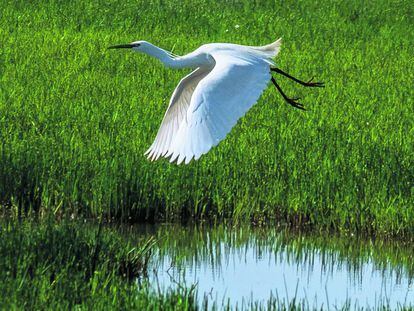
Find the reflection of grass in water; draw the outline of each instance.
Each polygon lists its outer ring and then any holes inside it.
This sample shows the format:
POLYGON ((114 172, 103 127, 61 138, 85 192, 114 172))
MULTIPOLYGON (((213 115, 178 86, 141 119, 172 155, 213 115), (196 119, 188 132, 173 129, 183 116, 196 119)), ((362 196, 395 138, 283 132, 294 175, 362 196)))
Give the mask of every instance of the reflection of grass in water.
POLYGON ((158 294, 149 292, 146 284, 138 285, 134 279, 146 273, 148 260, 151 256, 152 239, 145 239, 133 244, 111 230, 81 223, 33 223, 24 221, 19 223, 2 222, 0 229, 0 310, 17 309, 40 310, 42 309, 63 310, 76 308, 93 310, 122 309, 141 310, 145 308, 155 309, 192 306, 192 294, 185 290, 173 291, 158 294))
POLYGON ((368 261, 372 261, 376 269, 383 271, 389 271, 397 277, 406 276, 410 278, 414 276, 414 262, 412 258, 414 247, 411 243, 393 240, 366 240, 350 236, 344 236, 295 232, 281 228, 259 228, 219 226, 214 228, 202 226, 185 227, 169 225, 165 226, 159 226, 157 231, 151 230, 151 234, 156 234, 159 255, 160 259, 167 255, 178 264, 193 260, 204 262, 208 262, 219 269, 222 260, 226 260, 230 254, 235 254, 242 256, 247 249, 254 248, 258 257, 265 253, 271 252, 275 253, 277 258, 277 253, 283 252, 287 260, 292 260, 300 264, 311 264, 315 256, 320 257, 326 268, 331 269, 335 266, 345 266, 348 271, 354 273, 356 277, 361 266, 368 261))
MULTIPOLYGON (((155 231, 152 227, 147 231, 152 234, 156 233, 157 244, 156 262, 162 263, 166 257, 175 268, 176 273, 169 275, 173 280, 183 286, 191 287, 195 285, 184 278, 186 266, 200 267, 206 262, 219 276, 222 265, 227 266, 227 261, 236 256, 243 257, 247 249, 254 248, 258 257, 262 257, 270 252, 275 252, 274 260, 286 260, 299 266, 306 265, 311 269, 316 255, 322 263, 325 272, 334 271, 338 267, 345 268, 356 283, 360 283, 362 275, 362 266, 370 260, 376 269, 386 277, 393 277, 398 284, 400 278, 407 278, 412 279, 414 271, 414 264, 412 260, 413 246, 404 242, 364 240, 349 236, 345 237, 306 233, 294 232, 280 228, 256 228, 252 230, 247 227, 234 228, 223 226, 212 228, 205 226, 186 227, 166 225, 160 226, 155 231), (283 252, 283 259, 276 254, 283 252)), ((274 293, 272 297, 266 302, 260 301, 247 297, 240 309, 277 310, 308 310, 314 308, 314 297, 298 298, 296 294, 283 291, 274 293)), ((317 297, 318 302, 322 302, 326 310, 328 303, 331 309, 335 307, 341 310, 389 310, 388 292, 384 291, 375 303, 367 308, 365 302, 350 298, 342 305, 335 305, 329 301, 329 297, 322 295, 317 297)), ((204 299, 203 305, 220 309, 227 302, 217 301, 209 296, 204 299)), ((396 304, 401 307, 411 305, 412 301, 402 301, 396 304)), ((129 233, 133 235, 133 230, 129 233)))
MULTIPOLYGON (((328 265, 337 260, 349 260, 349 256, 360 256, 368 258, 370 251, 374 256, 381 247, 385 252, 375 260, 379 265, 389 257, 391 266, 396 269, 398 257, 402 261, 401 273, 412 270, 412 262, 408 260, 409 249, 386 243, 380 245, 357 242, 355 248, 361 250, 355 252, 337 237, 330 240, 309 236, 292 235, 284 231, 278 234, 274 231, 260 229, 253 231, 244 228, 234 229, 222 226, 214 230, 208 231, 195 227, 187 230, 179 226, 161 226, 157 232, 152 228, 147 230, 140 228, 140 235, 132 230, 118 230, 114 228, 97 226, 85 223, 34 223, 27 221, 17 223, 2 221, 0 231, 0 289, 2 293, 0 300, 0 309, 22 308, 33 309, 67 309, 77 307, 81 309, 109 309, 192 310, 197 309, 195 293, 191 288, 192 284, 183 284, 177 289, 169 289, 165 292, 154 291, 142 277, 140 283, 130 280, 146 273, 148 261, 153 260, 158 248, 160 253, 167 252, 173 256, 178 264, 188 260, 195 252, 198 261, 213 259, 213 264, 219 266, 221 257, 227 255, 218 253, 217 242, 222 241, 240 253, 247 247, 257 245, 259 253, 271 250, 286 250, 292 260, 306 263, 314 251, 324 246, 328 265), (158 246, 152 247, 155 240, 158 246)), ((309 303, 305 300, 299 301, 292 294, 287 301, 284 293, 277 293, 268 302, 246 301, 245 309, 272 310, 306 310, 309 303)), ((221 310, 227 302, 210 300, 206 304, 221 310)), ((354 310, 354 306, 345 306, 343 310, 354 310)))
POLYGON ((413 24, 410 1, 377 1, 370 6, 358 0, 318 3, 310 0, 289 2, 259 1, 124 1, 52 1, 1 1, 0 102, 0 202, 16 213, 51 210, 58 213, 100 215, 102 210, 114 218, 152 219, 227 218, 258 221, 275 218, 293 224, 308 224, 317 227, 379 232, 383 234, 412 234, 414 227, 413 88, 413 24), (233 42, 245 44, 266 44, 280 36, 284 38, 284 46, 276 62, 283 68, 304 79, 314 75, 328 86, 322 90, 306 90, 283 79, 281 83, 288 94, 301 96, 311 111, 302 113, 287 106, 274 89, 267 90, 257 104, 237 125, 225 141, 198 162, 185 167, 171 166, 165 162, 149 163, 142 155, 154 137, 173 89, 185 72, 165 69, 153 59, 124 51, 106 52, 107 45, 139 39, 146 39, 179 53, 188 52, 205 42, 233 42))

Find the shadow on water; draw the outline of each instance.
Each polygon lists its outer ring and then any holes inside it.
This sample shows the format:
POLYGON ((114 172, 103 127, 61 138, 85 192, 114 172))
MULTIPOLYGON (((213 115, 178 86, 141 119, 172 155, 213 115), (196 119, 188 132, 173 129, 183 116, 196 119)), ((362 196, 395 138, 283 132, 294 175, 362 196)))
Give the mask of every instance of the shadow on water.
POLYGON ((214 227, 184 227, 176 225, 137 226, 129 233, 155 235, 158 241, 148 280, 155 290, 160 291, 180 287, 194 287, 200 306, 216 307, 225 306, 242 308, 254 306, 272 307, 296 305, 306 308, 344 308, 348 309, 414 306, 414 288, 413 284, 414 266, 412 255, 414 250, 412 244, 403 242, 366 240, 360 238, 292 232, 279 228, 252 228, 248 227, 234 228, 224 226, 214 227))

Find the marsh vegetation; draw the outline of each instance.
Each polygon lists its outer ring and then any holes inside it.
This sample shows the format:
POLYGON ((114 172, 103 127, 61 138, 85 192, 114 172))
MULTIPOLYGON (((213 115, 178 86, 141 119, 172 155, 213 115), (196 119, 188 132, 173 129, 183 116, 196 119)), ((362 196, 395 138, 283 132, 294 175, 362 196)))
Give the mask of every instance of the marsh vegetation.
POLYGON ((208 1, 161 2, 157 1, 65 2, 52 0, 43 2, 2 1, 1 33, 0 136, 0 191, 3 207, 16 214, 43 213, 97 217, 103 212, 108 218, 141 221, 222 219, 259 221, 273 219, 297 225, 386 234, 407 234, 414 229, 413 96, 413 15, 411 5, 404 1, 375 1, 367 5, 359 1, 325 2, 323 6, 309 1, 281 2, 228 1, 212 3, 208 1), (271 42, 283 36, 283 48, 277 59, 278 66, 304 79, 316 76, 327 84, 323 92, 309 92, 282 80, 285 92, 303 97, 310 111, 303 113, 286 105, 275 90, 269 87, 257 104, 238 124, 221 144, 206 156, 188 166, 171 166, 165 161, 150 164, 142 154, 153 140, 173 89, 185 72, 166 69, 154 60, 134 53, 108 53, 106 46, 143 38, 181 55, 207 42, 231 42, 255 45, 271 42))
MULTIPOLYGON (((278 235, 278 239, 287 239, 284 248, 294 247, 289 256, 312 256, 321 252, 333 260, 333 266, 344 263, 351 270, 367 262, 412 280, 411 254, 414 228, 414 91, 413 8, 410 2, 377 0, 369 3, 358 1, 204 1, 96 1, 92 2, 50 0, 46 1, 1 1, 0 7, 0 199, 2 222, 0 233, 2 308, 77 307, 137 308, 194 309, 199 305, 196 290, 178 288, 165 292, 151 292, 152 284, 132 282, 151 272, 147 265, 156 250, 168 249, 181 240, 154 231, 155 240, 143 234, 133 240, 106 226, 99 227, 98 223, 156 223, 163 222, 271 225, 282 224, 288 228, 303 228, 318 234, 314 237, 278 235), (258 102, 216 148, 189 166, 175 166, 163 161, 151 163, 142 155, 154 138, 174 87, 186 72, 166 69, 153 59, 132 53, 107 53, 108 45, 144 39, 179 54, 184 54, 207 42, 230 42, 251 45, 269 44, 279 37, 283 37, 283 48, 276 61, 279 67, 302 79, 318 77, 327 87, 319 92, 309 92, 284 80, 279 81, 287 94, 300 96, 309 110, 305 112, 292 109, 270 85, 258 102), (366 235, 369 242, 348 244, 341 238, 325 239, 317 235, 333 233, 346 237, 366 235), (96 224, 79 225, 89 218, 96 224)), ((266 244, 266 234, 252 233, 255 243, 235 229, 238 239, 224 233, 214 241, 227 241, 233 247, 266 244)), ((192 256, 207 251, 197 246, 205 238, 194 230, 194 249, 181 252, 178 257, 192 256)), ((277 300, 271 305, 275 308, 307 308, 299 304, 277 300)), ((186 229, 182 229, 187 241, 192 243, 186 229)), ((252 308, 266 308, 253 302, 252 308)))

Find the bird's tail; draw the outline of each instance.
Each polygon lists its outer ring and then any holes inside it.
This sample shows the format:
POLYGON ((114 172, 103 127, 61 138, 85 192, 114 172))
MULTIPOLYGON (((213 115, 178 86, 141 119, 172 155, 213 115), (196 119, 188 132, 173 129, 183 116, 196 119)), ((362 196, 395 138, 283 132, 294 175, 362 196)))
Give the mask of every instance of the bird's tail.
POLYGON ((264 54, 269 58, 274 58, 279 52, 281 47, 282 39, 283 38, 279 38, 279 39, 272 43, 264 46, 254 47, 257 51, 259 51, 264 54))

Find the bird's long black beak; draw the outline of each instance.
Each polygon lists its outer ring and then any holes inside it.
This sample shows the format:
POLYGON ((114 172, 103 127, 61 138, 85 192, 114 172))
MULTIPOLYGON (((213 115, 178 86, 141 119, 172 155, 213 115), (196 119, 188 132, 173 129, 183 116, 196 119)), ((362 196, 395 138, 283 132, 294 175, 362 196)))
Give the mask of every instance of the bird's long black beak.
POLYGON ((132 48, 136 45, 132 44, 119 44, 121 45, 116 45, 108 47, 108 49, 115 49, 128 48, 132 48))

